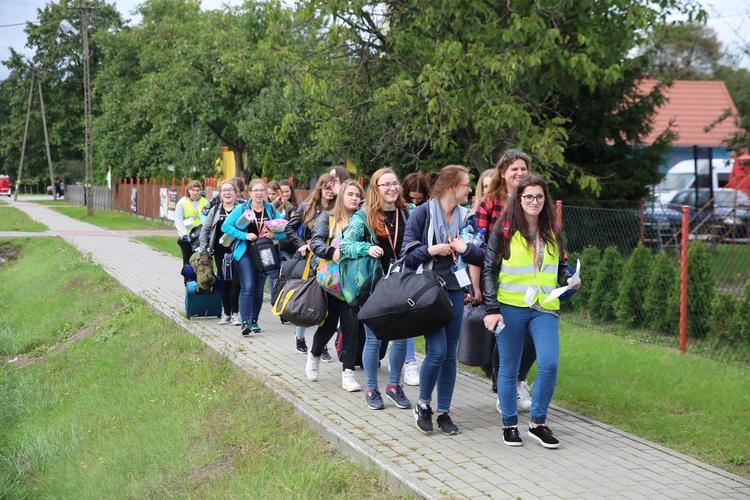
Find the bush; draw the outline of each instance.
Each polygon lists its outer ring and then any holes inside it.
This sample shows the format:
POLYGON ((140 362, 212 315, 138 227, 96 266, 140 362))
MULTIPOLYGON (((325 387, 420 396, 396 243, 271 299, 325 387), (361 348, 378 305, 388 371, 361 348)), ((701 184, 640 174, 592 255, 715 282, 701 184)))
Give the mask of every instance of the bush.
POLYGON ((601 252, 599 248, 594 246, 589 246, 584 249, 582 253, 570 253, 568 261, 575 269, 576 260, 580 258, 581 264, 581 269, 580 274, 581 282, 581 286, 576 294, 571 297, 569 301, 572 309, 585 308, 590 298, 593 284, 598 273, 598 269, 601 259, 601 252))
POLYGON ((644 300, 651 272, 652 252, 640 243, 631 254, 624 267, 620 281, 617 301, 615 305, 615 313, 619 322, 633 327, 645 324, 644 300))
POLYGON ((712 315, 711 338, 721 342, 736 343, 740 343, 744 326, 741 321, 744 311, 742 311, 743 305, 743 300, 729 293, 718 293, 714 298, 712 305, 712 315))
POLYGON ((618 296, 620 279, 622 271, 622 257, 616 247, 612 246, 607 248, 598 267, 598 272, 592 287, 590 299, 588 303, 589 314, 592 320, 599 321, 612 321, 616 318, 615 313, 615 306, 618 296))
POLYGON ((687 307, 688 311, 687 320, 688 335, 695 338, 706 338, 710 329, 712 304, 715 293, 715 285, 711 273, 712 260, 704 245, 699 242, 693 242, 690 246, 688 254, 688 286, 687 307))
POLYGON ((646 324, 658 332, 667 334, 677 332, 677 326, 679 319, 679 303, 677 297, 679 286, 679 268, 673 259, 662 251, 656 255, 644 298, 644 311, 646 324))

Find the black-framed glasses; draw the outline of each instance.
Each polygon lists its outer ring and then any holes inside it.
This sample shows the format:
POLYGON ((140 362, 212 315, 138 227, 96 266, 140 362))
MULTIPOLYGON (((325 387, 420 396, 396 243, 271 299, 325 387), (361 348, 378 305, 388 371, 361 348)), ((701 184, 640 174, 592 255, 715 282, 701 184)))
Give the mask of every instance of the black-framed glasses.
POLYGON ((527 203, 537 202, 542 203, 545 201, 545 194, 535 195, 525 194, 527 195, 521 195, 521 198, 527 203))

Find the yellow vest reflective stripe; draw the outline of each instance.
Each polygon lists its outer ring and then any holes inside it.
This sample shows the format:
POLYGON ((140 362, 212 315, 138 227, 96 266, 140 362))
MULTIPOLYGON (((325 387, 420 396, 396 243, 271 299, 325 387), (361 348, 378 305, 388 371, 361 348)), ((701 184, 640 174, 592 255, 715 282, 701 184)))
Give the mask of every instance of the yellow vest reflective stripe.
POLYGON ((191 199, 187 197, 183 197, 180 201, 183 207, 183 219, 185 223, 185 226, 188 232, 192 229, 201 225, 200 215, 204 207, 210 203, 206 198, 202 197, 198 200, 198 208, 196 211, 191 199))
MULTIPOLYGON (((520 307, 528 307, 525 298, 528 288, 533 286, 537 293, 534 302, 542 303, 557 286, 559 255, 553 255, 550 250, 556 251, 557 247, 550 244, 545 245, 545 250, 541 270, 535 273, 533 252, 520 232, 516 232, 510 240, 510 259, 503 259, 498 281, 498 288, 497 299, 499 303, 520 307)), ((559 310, 559 299, 554 299, 542 305, 545 309, 554 310, 559 310)))

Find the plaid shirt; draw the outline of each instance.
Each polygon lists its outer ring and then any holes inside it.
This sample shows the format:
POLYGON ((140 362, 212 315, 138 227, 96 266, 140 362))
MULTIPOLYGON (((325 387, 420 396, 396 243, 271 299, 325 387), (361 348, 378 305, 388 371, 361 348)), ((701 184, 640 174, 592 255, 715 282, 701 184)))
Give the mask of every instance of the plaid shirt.
POLYGON ((503 204, 501 200, 497 199, 490 201, 484 200, 477 206, 475 219, 477 224, 480 229, 485 228, 489 233, 498 219, 503 209, 503 204))

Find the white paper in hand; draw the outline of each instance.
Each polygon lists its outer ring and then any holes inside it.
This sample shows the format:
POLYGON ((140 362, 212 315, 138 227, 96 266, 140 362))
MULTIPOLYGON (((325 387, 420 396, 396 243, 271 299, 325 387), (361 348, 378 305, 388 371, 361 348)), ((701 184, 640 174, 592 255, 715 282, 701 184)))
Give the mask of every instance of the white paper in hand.
POLYGON ((569 282, 569 284, 563 287, 556 288, 542 303, 543 304, 547 302, 555 299, 559 297, 564 293, 580 282, 580 259, 577 259, 576 270, 569 282))

